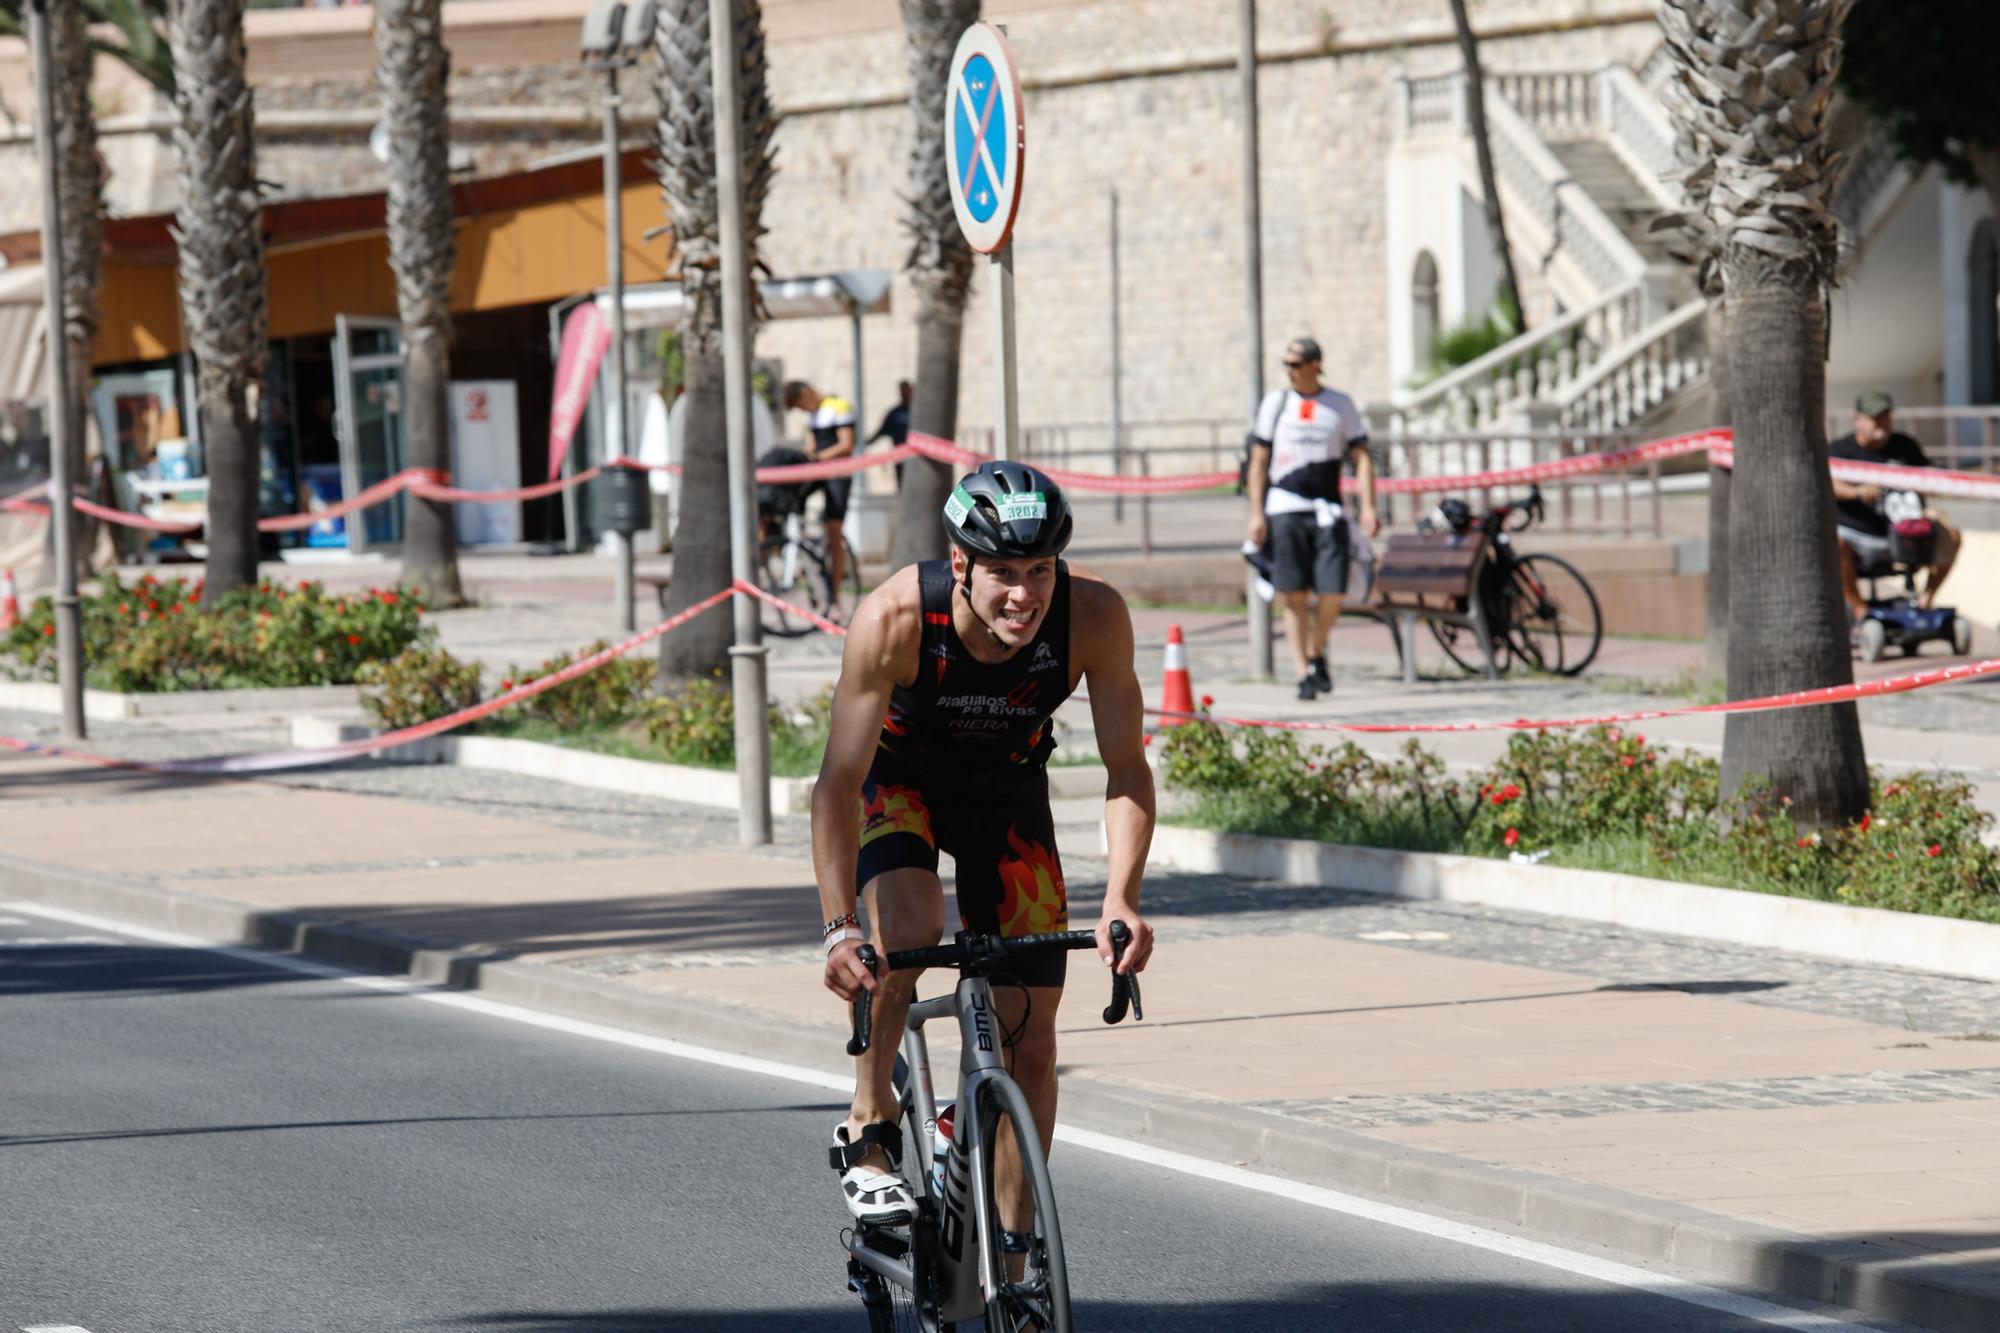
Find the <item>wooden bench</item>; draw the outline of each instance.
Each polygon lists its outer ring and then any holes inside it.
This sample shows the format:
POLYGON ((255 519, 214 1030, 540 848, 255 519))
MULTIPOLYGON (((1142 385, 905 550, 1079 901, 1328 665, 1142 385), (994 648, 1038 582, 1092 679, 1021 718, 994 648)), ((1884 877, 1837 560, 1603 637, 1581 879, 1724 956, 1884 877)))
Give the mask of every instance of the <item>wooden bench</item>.
POLYGON ((1470 628, 1483 654, 1487 679, 1498 679, 1491 627, 1487 625, 1480 598, 1473 595, 1488 552, 1485 533, 1475 530, 1463 536, 1396 534, 1389 537, 1376 562, 1371 601, 1358 609, 1382 621, 1391 631, 1402 665, 1402 680, 1415 683, 1415 634, 1418 620, 1470 628))

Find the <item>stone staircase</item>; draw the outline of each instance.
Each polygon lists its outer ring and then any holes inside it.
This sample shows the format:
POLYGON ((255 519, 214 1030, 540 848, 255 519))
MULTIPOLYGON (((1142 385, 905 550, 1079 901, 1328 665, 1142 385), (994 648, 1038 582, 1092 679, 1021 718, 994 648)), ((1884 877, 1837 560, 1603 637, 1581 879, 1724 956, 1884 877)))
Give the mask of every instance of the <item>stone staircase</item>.
MULTIPOLYGON (((1496 350, 1394 400, 1387 425, 1395 434, 1552 429, 1605 433, 1641 429, 1706 384, 1705 307, 1689 271, 1669 254, 1668 238, 1648 230, 1652 218, 1679 205, 1673 128, 1658 98, 1665 64, 1650 59, 1639 73, 1615 64, 1592 70, 1502 74, 1488 78, 1487 115, 1502 208, 1516 256, 1542 256, 1534 278, 1560 309, 1496 350)), ((1850 165, 1833 205, 1851 256, 1914 180, 1887 145, 1864 129, 1846 150, 1850 165)), ((1455 136, 1462 182, 1475 198, 1481 191, 1466 118, 1464 77, 1454 75, 1398 82, 1398 134, 1413 145, 1455 136)))

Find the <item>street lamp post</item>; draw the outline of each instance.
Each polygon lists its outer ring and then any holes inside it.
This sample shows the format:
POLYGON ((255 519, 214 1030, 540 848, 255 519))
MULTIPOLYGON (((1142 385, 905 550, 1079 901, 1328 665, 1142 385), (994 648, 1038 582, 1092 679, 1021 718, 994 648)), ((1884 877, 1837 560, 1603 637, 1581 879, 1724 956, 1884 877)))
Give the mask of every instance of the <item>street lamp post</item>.
POLYGON ((48 385, 47 437, 49 443, 50 503, 56 583, 54 603, 62 736, 69 740, 84 739, 82 637, 75 562, 75 525, 69 451, 73 431, 63 279, 60 203, 48 7, 51 0, 32 0, 27 12, 36 95, 35 136, 43 176, 41 241, 45 280, 45 315, 48 385))
MULTIPOLYGON (((611 335, 604 437, 606 461, 628 454, 621 165, 619 71, 635 63, 652 42, 655 19, 655 0, 599 0, 585 15, 582 48, 585 66, 602 72, 606 79, 603 115, 603 175, 609 320, 611 335)), ((644 526, 650 502, 643 474, 623 467, 611 469, 606 480, 610 490, 609 528, 614 540, 615 617, 621 630, 630 633, 635 627, 633 536, 644 526)))

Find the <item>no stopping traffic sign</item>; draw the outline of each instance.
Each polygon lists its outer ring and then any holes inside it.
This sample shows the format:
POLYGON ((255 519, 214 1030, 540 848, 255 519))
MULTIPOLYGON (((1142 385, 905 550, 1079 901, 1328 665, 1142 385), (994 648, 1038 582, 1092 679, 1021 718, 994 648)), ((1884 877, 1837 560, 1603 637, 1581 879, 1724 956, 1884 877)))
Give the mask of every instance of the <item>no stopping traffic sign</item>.
POLYGON ((970 26, 961 37, 953 57, 945 106, 948 172, 955 213, 968 243, 976 250, 991 255, 1006 246, 1019 204, 1024 160, 1024 124, 1018 74, 1004 37, 992 26, 981 21, 970 26))

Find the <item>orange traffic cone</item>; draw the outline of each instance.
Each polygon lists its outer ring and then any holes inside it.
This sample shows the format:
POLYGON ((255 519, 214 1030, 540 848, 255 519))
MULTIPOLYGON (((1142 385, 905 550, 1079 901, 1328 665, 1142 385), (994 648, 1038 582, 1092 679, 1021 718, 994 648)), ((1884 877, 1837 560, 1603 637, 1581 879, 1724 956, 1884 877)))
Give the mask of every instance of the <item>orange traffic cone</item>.
MULTIPOLYGON (((1168 714, 1194 714, 1195 707, 1181 626, 1174 624, 1169 627, 1165 650, 1165 667, 1161 709, 1168 714)), ((1160 719, 1163 727, 1181 725, 1193 719, 1180 716, 1167 716, 1160 719)))
POLYGON ((12 569, 0 570, 0 631, 8 631, 16 627, 20 621, 20 608, 12 569))

